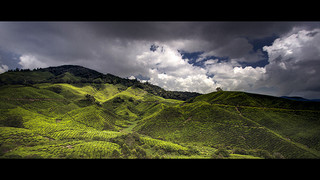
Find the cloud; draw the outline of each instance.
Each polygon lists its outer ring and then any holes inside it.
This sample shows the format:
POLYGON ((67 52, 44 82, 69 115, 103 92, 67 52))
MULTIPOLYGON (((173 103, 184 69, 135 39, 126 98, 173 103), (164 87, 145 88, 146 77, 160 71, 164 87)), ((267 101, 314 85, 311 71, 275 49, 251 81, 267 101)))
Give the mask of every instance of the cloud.
POLYGON ((32 69, 40 67, 47 67, 48 65, 38 60, 35 56, 29 55, 23 55, 19 58, 20 60, 19 64, 22 66, 22 69, 32 69))
POLYGON ((319 98, 320 92, 320 54, 320 50, 319 46, 320 42, 320 29, 306 30, 299 30, 293 29, 292 32, 280 38, 276 39, 272 45, 263 47, 263 50, 268 52, 269 59, 269 63, 266 68, 268 87, 277 87, 278 91, 277 95, 298 95, 308 97, 314 96, 316 93, 319 98))
POLYGON ((128 79, 132 80, 136 79, 135 76, 132 76, 128 77, 128 79))
POLYGON ((143 68, 148 70, 142 75, 150 78, 149 82, 169 90, 184 91, 188 91, 204 93, 212 92, 214 88, 214 82, 211 78, 206 75, 207 71, 202 68, 194 66, 188 63, 188 59, 183 59, 181 54, 174 48, 164 44, 159 44, 157 49, 142 52, 141 54, 136 56, 136 64, 138 64, 143 68))
POLYGON ((263 56, 262 52, 258 50, 259 51, 254 52, 253 49, 253 45, 249 43, 247 39, 243 38, 234 38, 234 39, 220 47, 214 49, 201 55, 201 59, 206 59, 204 58, 212 56, 221 57, 227 57, 234 60, 241 62, 256 62, 262 59, 264 57, 263 56))
MULTIPOLYGON (((264 23, 208 22, 66 22, 6 22, 0 24, 0 47, 20 55, 31 54, 39 59, 44 57, 41 61, 49 65, 54 64, 56 62, 73 64, 76 62, 80 64, 89 66, 105 73, 109 70, 115 73, 113 69, 118 71, 121 76, 125 75, 130 69, 123 65, 121 67, 118 63, 126 60, 130 63, 129 59, 125 57, 121 59, 120 56, 125 56, 127 52, 123 52, 123 50, 131 50, 127 47, 137 44, 137 42, 155 42, 169 45, 172 47, 190 52, 201 51, 216 53, 216 56, 228 56, 232 59, 238 59, 242 61, 255 61, 259 56, 259 52, 251 52, 252 46, 246 38, 252 39, 272 35, 274 32, 279 33, 285 32, 291 27, 293 23, 276 23, 268 22, 264 23), (103 63, 108 60, 108 66, 102 68, 101 65, 94 65, 86 61, 103 63)), ((133 49, 137 49, 136 45, 133 49)))
POLYGON ((216 82, 217 86, 221 87, 225 90, 242 90, 240 91, 249 90, 253 90, 258 88, 261 87, 257 85, 259 81, 263 81, 264 80, 266 71, 265 68, 259 67, 254 68, 250 66, 244 67, 244 68, 239 65, 236 61, 220 62, 217 61, 219 60, 209 60, 205 63, 205 67, 208 73, 209 74, 214 75, 212 79, 216 82))
POLYGON ((10 57, 4 53, 13 54, 18 58, 14 61, 9 58, 2 58, 0 62, 14 68, 14 64, 20 65, 24 68, 30 68, 68 64, 81 65, 105 73, 110 73, 122 77, 144 77, 153 83, 171 90, 178 90, 195 91, 205 93, 214 91, 217 86, 221 86, 226 90, 241 90, 257 92, 259 88, 269 89, 271 93, 279 95, 290 93, 307 92, 314 95, 320 91, 317 83, 319 71, 319 50, 317 46, 319 38, 318 30, 320 23, 316 22, 66 22, 6 22, 0 24, 0 57, 10 57), (279 37, 271 46, 267 46, 263 49, 265 54, 268 53, 268 57, 263 56, 262 49, 263 45, 259 44, 259 49, 254 42, 265 37, 279 37), (189 53, 201 52, 195 60, 189 61, 188 57, 181 58, 181 51, 189 53), (256 67, 252 65, 262 58, 268 58, 269 64, 264 67, 256 67))
POLYGON ((0 68, 0 74, 5 72, 9 70, 7 69, 9 69, 7 65, 1 65, 0 68))
POLYGON ((150 77, 149 82, 162 87, 168 90, 185 91, 190 91, 204 93, 209 93, 215 91, 215 88, 219 86, 226 90, 245 90, 257 88, 255 84, 264 78, 265 73, 265 69, 260 67, 254 68, 250 66, 242 68, 237 61, 233 60, 221 62, 217 59, 210 59, 204 62, 204 67, 194 66, 188 63, 189 59, 183 59, 181 54, 173 47, 162 44, 157 44, 158 48, 144 52, 136 58, 138 64, 149 70, 144 76, 150 77))
POLYGON ((207 76, 203 74, 193 75, 188 76, 185 78, 175 76, 157 72, 155 69, 150 71, 152 72, 150 73, 151 77, 149 82, 164 88, 164 89, 176 91, 186 91, 193 92, 208 93, 214 91, 215 87, 215 84, 212 78, 208 78, 207 76))

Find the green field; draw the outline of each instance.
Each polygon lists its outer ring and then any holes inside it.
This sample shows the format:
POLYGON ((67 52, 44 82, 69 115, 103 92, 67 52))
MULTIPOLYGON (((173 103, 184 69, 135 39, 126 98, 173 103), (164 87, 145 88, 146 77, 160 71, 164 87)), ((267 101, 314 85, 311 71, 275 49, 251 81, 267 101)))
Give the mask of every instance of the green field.
POLYGON ((19 72, 8 72, 0 75, 0 158, 54 158, 101 159, 120 158, 131 159, 142 158, 213 159, 224 159, 308 158, 320 158, 320 104, 315 102, 302 102, 270 96, 231 91, 215 92, 197 96, 193 94, 173 92, 167 93, 160 89, 152 89, 150 85, 138 85, 133 82, 113 76, 103 76, 97 72, 86 69, 82 71, 68 70, 65 66, 46 70, 19 72), (159 93, 165 96, 172 96, 176 99, 167 99, 158 95, 159 93))

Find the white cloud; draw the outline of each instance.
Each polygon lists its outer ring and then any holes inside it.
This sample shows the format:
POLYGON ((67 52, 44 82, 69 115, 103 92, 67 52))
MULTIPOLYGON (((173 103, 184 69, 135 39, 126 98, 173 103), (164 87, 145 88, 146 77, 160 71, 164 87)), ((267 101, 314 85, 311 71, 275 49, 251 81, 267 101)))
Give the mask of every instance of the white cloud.
MULTIPOLYGON (((188 63, 188 59, 182 59, 181 54, 177 51, 178 47, 183 47, 183 45, 177 41, 173 44, 158 43, 159 47, 155 52, 149 50, 151 42, 144 47, 134 51, 136 56, 132 62, 136 68, 142 67, 138 72, 144 71, 142 75, 150 78, 149 82, 162 87, 168 90, 189 91, 204 93, 214 92, 216 87, 220 86, 225 90, 236 90, 263 93, 274 95, 299 95, 307 97, 311 97, 320 96, 320 86, 320 77, 318 74, 320 71, 320 38, 320 29, 308 30, 293 31, 282 37, 275 40, 271 46, 266 46, 262 49, 268 53, 269 60, 269 64, 264 67, 253 67, 249 66, 243 67, 239 64, 240 60, 236 58, 231 58, 225 61, 221 61, 217 59, 210 59, 205 61, 202 67, 192 65, 188 63)), ((213 55, 214 51, 208 51, 200 55, 204 58, 213 55)))
MULTIPOLYGON (((218 29, 213 27, 208 29, 206 23, 195 31, 197 27, 180 25, 176 28, 170 29, 167 24, 162 26, 160 31, 155 31, 159 26, 141 28, 141 24, 137 25, 132 29, 119 26, 108 31, 110 24, 99 28, 81 23, 72 23, 67 26, 57 23, 53 24, 39 23, 26 23, 21 25, 9 24, 2 24, 0 38, 4 44, 0 44, 1 48, 19 55, 20 65, 24 68, 32 68, 66 64, 78 64, 105 73, 109 73, 123 77, 140 77, 139 75, 150 78, 149 82, 156 84, 170 90, 195 91, 203 93, 213 92, 218 85, 227 90, 237 90, 254 91, 258 88, 263 87, 279 93, 273 95, 287 95, 306 92, 313 96, 320 93, 320 62, 320 29, 309 30, 295 29, 285 35, 280 35, 293 27, 291 26, 281 30, 257 24, 253 27, 240 25, 243 29, 229 27, 239 27, 220 24, 218 29), (275 31, 280 36, 271 46, 266 46, 262 49, 268 53, 269 64, 264 67, 241 67, 240 62, 255 62, 261 58, 262 54, 259 50, 255 51, 248 39, 270 36, 275 31), (183 59, 177 49, 187 52, 205 52, 196 60, 202 67, 190 65, 187 59, 183 59), (211 56, 220 57, 228 57, 228 60, 214 59, 203 61, 211 56), (154 52, 149 50, 153 43, 160 47, 154 52), (254 32, 254 36, 248 35, 247 30, 254 32), (186 29, 191 30, 184 35, 180 35, 186 29), (266 32, 260 34, 267 28, 266 32), (153 37, 156 32, 157 36, 153 37)), ((8 67, 3 64, 0 68, 0 72, 4 72, 8 67)))
POLYGON ((198 92, 203 93, 209 93, 216 90, 214 89, 219 86, 226 90, 244 90, 256 88, 255 83, 264 78, 265 73, 265 69, 260 67, 255 68, 249 67, 242 68, 236 60, 232 59, 221 63, 218 59, 211 59, 204 62, 204 67, 194 66, 188 63, 188 59, 182 59, 182 56, 175 47, 163 44, 160 45, 154 52, 149 50, 141 53, 142 54, 136 56, 136 64, 139 64, 149 70, 144 76, 150 77, 149 82, 169 90, 198 92))
POLYGON ((276 39, 271 46, 264 46, 263 50, 268 52, 269 59, 269 63, 266 67, 267 78, 266 80, 268 87, 278 87, 278 95, 297 95, 307 97, 314 97, 316 93, 319 98, 320 94, 320 55, 320 29, 306 30, 300 30, 298 31, 294 29, 292 32, 280 38, 276 39))
POLYGON ((206 75, 207 71, 203 68, 194 66, 188 63, 188 59, 182 59, 182 57, 178 50, 168 45, 162 44, 154 51, 145 51, 140 54, 136 56, 136 63, 145 68, 149 71, 142 75, 150 78, 149 82, 164 88, 168 90, 183 91, 190 91, 204 93, 212 92, 215 88, 213 79, 206 75))
MULTIPOLYGON (((316 60, 320 59, 320 48, 318 44, 320 40, 320 36, 319 35, 320 29, 315 29, 311 31, 302 30, 298 32, 275 40, 272 46, 263 46, 263 50, 268 52, 269 60, 270 63, 276 63, 280 64, 280 61, 285 64, 289 63, 290 64, 296 63, 304 61, 309 61, 316 60)), ((281 66, 285 66, 282 63, 281 66)))
POLYGON ((244 67, 246 68, 241 67, 238 63, 234 61, 226 62, 210 61, 210 62, 206 64, 206 68, 209 74, 215 75, 213 77, 213 79, 219 87, 220 86, 225 90, 249 90, 253 89, 258 88, 257 83, 265 78, 265 74, 266 72, 265 68, 259 67, 254 68, 250 66, 244 67))
POLYGON ((183 77, 175 76, 164 73, 159 73, 156 69, 152 69, 151 71, 150 69, 150 75, 151 77, 149 81, 150 82, 161 87, 168 90, 197 92, 204 93, 208 93, 214 91, 215 87, 216 87, 214 81, 210 78, 208 77, 204 74, 200 74, 190 75, 184 78, 183 77))
POLYGON ((206 61, 205 60, 204 65, 208 65, 215 64, 220 60, 217 59, 210 59, 206 61))
POLYGON ((5 72, 9 69, 7 65, 1 65, 0 68, 0 74, 5 72))
POLYGON ((40 67, 47 67, 48 65, 44 63, 39 60, 38 59, 36 56, 30 55, 23 55, 19 58, 20 60, 19 64, 22 66, 22 69, 32 69, 40 67))
POLYGON ((132 76, 128 77, 128 79, 132 80, 136 79, 135 76, 132 76))

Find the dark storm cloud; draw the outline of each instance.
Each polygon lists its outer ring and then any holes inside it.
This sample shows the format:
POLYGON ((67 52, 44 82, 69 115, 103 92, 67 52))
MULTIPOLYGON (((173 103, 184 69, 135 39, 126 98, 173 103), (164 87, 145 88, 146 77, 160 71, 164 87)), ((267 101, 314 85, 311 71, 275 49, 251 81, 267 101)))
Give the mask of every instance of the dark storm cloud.
MULTIPOLYGON (((182 87, 189 90, 182 74, 190 71, 189 83, 200 79, 196 76, 197 72, 206 77, 202 89, 214 89, 210 82, 214 82, 214 86, 225 85, 231 90, 235 89, 246 90, 247 84, 263 82, 270 89, 274 86, 278 86, 281 92, 291 93, 290 88, 294 89, 293 84, 279 85, 279 81, 283 82, 290 76, 293 83, 297 79, 303 80, 309 85, 303 86, 296 91, 318 90, 313 76, 319 75, 320 71, 316 68, 308 70, 309 67, 317 67, 319 63, 317 57, 311 65, 299 60, 310 59, 305 52, 301 58, 297 53, 291 60, 285 57, 278 61, 273 57, 271 49, 277 49, 272 44, 275 39, 285 37, 281 40, 286 41, 289 36, 302 30, 308 31, 305 37, 314 38, 318 37, 317 32, 311 30, 320 27, 318 22, 0 22, 0 65, 3 71, 6 67, 13 68, 13 62, 18 62, 17 67, 32 68, 43 66, 52 66, 64 64, 79 64, 106 73, 111 73, 122 77, 135 76, 143 76, 160 82, 169 88, 173 83, 175 87, 182 87), (203 52, 197 55, 197 59, 190 60, 188 65, 184 61, 188 54, 203 52), (297 77, 291 72, 300 72, 296 75, 302 76, 303 71, 309 71, 310 77, 292 79, 292 77, 297 77), (211 57, 227 57, 226 61, 220 63, 211 57), (289 71, 290 67, 299 67, 302 71, 289 71), (265 45, 272 47, 268 52, 262 50, 265 45), (182 78, 178 84, 171 82, 178 78, 182 78), (194 67, 192 63, 200 63, 202 58, 201 66, 194 67), (256 68, 256 64, 263 61, 261 68, 256 68), (245 66, 241 68, 234 68, 240 63, 245 66), (15 54, 15 60, 11 57, 7 54, 15 54), (261 78, 250 78, 254 74, 261 78), (262 81, 268 76, 268 81, 262 81), (283 69, 287 63, 287 69, 283 69), (177 52, 184 52, 184 55, 177 52)), ((313 53, 317 55, 318 51, 313 48, 302 48, 306 52, 313 53)), ((286 53, 284 49, 279 48, 281 52, 286 53)), ((316 41, 312 41, 314 46, 316 41)), ((308 47, 306 43, 302 45, 308 47)))
POLYGON ((161 41, 168 41, 174 39, 179 39, 192 38, 197 35, 197 32, 199 28, 198 25, 190 22, 107 22, 109 23, 101 22, 92 22, 94 23, 89 23, 87 27, 93 30, 98 34, 102 36, 115 37, 120 37, 124 39, 133 40, 161 41))
POLYGON ((265 46, 264 49, 268 52, 269 58, 269 63, 266 67, 268 75, 268 86, 278 87, 277 95, 298 95, 311 98, 315 96, 320 97, 320 88, 319 84, 320 80, 320 52, 319 47, 320 41, 319 28, 311 30, 294 30, 290 33, 280 38, 276 39, 271 46, 265 46))
MULTIPOLYGON (((105 46, 109 41, 118 40, 117 43, 126 43, 132 41, 147 41, 168 42, 178 40, 197 40, 201 42, 206 42, 206 51, 216 50, 217 56, 228 56, 235 58, 247 57, 253 46, 245 39, 257 39, 276 34, 279 35, 291 29, 296 23, 278 22, 274 23, 270 22, 265 23, 257 22, 218 22, 214 23, 210 22, 106 22, 52 22, 48 23, 44 22, 39 22, 9 23, 1 23, 1 33, 0 37, 3 42, 1 45, 15 51, 17 51, 21 54, 26 53, 34 53, 45 56, 51 57, 57 61, 69 61, 81 59, 89 59, 94 57, 101 46, 101 42, 105 46)), ((194 49, 189 48, 190 51, 194 49)))
MULTIPOLYGON (((174 39, 186 39, 199 38, 205 40, 216 41, 212 43, 223 43, 233 38, 246 36, 252 38, 261 38, 275 34, 281 34, 290 30, 293 26, 307 23, 279 22, 107 22, 109 23, 101 22, 83 23, 89 28, 95 30, 95 33, 106 36, 115 36, 128 39, 151 40, 155 40, 166 41, 174 39)), ((310 22, 308 26, 313 25, 310 22)))
POLYGON ((90 33, 81 27, 81 24, 75 23, 50 23, 40 22, 8 23, 8 22, 0 25, 2 31, 0 35, 2 43, 1 44, 4 48, 15 51, 21 54, 30 53, 37 54, 49 57, 56 57, 55 60, 62 61, 68 59, 76 59, 80 57, 90 57, 88 54, 86 49, 90 49, 90 47, 95 39, 92 39, 90 33))

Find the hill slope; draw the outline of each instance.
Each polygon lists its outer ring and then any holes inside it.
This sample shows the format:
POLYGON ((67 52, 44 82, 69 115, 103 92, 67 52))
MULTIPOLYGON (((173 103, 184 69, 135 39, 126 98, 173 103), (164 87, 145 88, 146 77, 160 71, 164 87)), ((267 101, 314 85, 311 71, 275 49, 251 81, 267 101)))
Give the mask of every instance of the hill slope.
POLYGON ((231 91, 221 91, 219 92, 214 92, 204 95, 195 97, 195 98, 189 100, 188 102, 206 101, 207 102, 211 104, 223 104, 237 106, 247 106, 258 107, 279 108, 285 109, 310 110, 320 110, 320 107, 318 102, 297 101, 293 100, 276 97, 272 96, 257 94, 243 92, 231 91))
POLYGON ((299 101, 242 92, 217 92, 201 95, 197 94, 165 91, 157 86, 121 78, 112 75, 104 74, 78 66, 60 66, 29 71, 9 72, 0 75, 1 82, 0 91, 0 158, 320 158, 320 116, 319 103, 299 101), (173 96, 177 99, 167 99, 163 97, 173 96))
POLYGON ((75 84, 90 83, 94 83, 98 88, 100 84, 106 83, 115 85, 120 84, 124 86, 123 89, 133 86, 143 89, 152 94, 166 98, 182 100, 186 100, 193 97, 200 95, 199 93, 186 92, 172 91, 167 91, 157 86, 153 85, 149 83, 142 83, 136 80, 132 80, 118 77, 111 74, 103 74, 94 70, 86 68, 81 66, 73 65, 65 65, 61 66, 35 69, 31 71, 30 69, 25 70, 11 71, 7 72, 0 75, 0 85, 18 84, 23 85, 31 85, 39 83, 64 83, 75 84))
MULTIPOLYGON (((250 153, 250 151, 267 151, 270 155, 275 154, 280 154, 286 158, 315 158, 319 157, 318 148, 319 142, 318 135, 320 126, 319 121, 315 120, 310 121, 304 116, 307 114, 295 115, 296 111, 284 114, 273 109, 263 110, 264 114, 258 111, 251 113, 252 109, 242 107, 240 111, 236 106, 230 106, 212 105, 206 102, 197 102, 184 105, 180 107, 168 107, 155 116, 138 125, 136 129, 139 133, 148 135, 154 138, 159 138, 175 142, 190 144, 197 144, 216 148, 223 147, 232 150, 240 150, 246 153, 250 153), (286 119, 285 114, 288 117, 295 116, 295 119, 286 119), (305 145, 314 148, 314 150, 308 149, 305 145), (269 122, 275 122, 279 123, 270 125, 269 122), (292 120, 296 124, 290 124, 292 120), (267 116, 271 115, 278 119, 267 116), (301 128, 302 123, 305 125, 301 128)), ((319 112, 313 112, 315 113, 307 116, 318 120, 319 112)))

